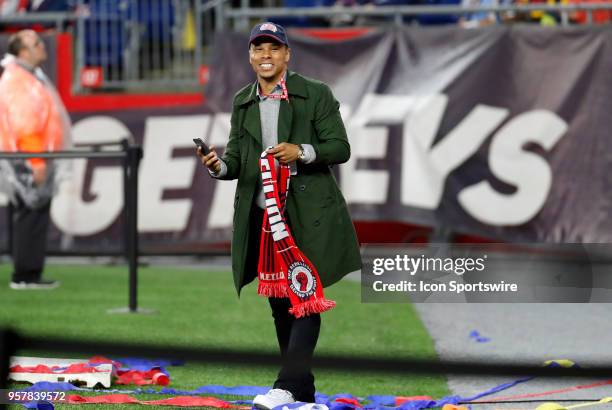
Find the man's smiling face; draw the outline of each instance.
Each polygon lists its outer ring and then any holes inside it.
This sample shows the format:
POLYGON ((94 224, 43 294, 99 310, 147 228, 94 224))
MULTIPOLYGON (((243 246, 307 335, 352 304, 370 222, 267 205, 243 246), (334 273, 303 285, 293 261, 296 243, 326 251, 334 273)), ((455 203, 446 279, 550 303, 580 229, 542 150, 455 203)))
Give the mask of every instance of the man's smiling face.
POLYGON ((290 59, 290 49, 286 46, 268 39, 264 39, 252 43, 249 48, 249 61, 255 72, 259 78, 269 81, 280 80, 280 76, 284 73, 287 68, 288 63, 290 59))

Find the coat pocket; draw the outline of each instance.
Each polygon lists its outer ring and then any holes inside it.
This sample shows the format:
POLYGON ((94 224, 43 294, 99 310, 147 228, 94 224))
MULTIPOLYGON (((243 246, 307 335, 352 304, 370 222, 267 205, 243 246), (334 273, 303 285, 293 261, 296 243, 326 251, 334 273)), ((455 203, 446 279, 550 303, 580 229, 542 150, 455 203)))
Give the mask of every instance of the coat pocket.
POLYGON ((292 180, 293 185, 290 189, 290 195, 288 198, 288 207, 292 210, 291 215, 291 223, 298 225, 301 229, 300 236, 308 237, 315 233, 324 231, 326 226, 335 219, 337 205, 336 198, 329 179, 327 175, 319 174, 313 174, 309 175, 302 175, 292 180))

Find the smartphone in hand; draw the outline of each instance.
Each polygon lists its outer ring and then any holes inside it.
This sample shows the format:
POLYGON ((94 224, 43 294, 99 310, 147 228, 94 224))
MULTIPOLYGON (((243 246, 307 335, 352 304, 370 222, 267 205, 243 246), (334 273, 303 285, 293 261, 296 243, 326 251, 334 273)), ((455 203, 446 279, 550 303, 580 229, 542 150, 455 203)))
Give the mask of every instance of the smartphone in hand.
POLYGON ((197 146, 201 148, 201 150, 204 155, 208 155, 210 153, 210 149, 208 145, 200 138, 194 138, 193 141, 197 146))

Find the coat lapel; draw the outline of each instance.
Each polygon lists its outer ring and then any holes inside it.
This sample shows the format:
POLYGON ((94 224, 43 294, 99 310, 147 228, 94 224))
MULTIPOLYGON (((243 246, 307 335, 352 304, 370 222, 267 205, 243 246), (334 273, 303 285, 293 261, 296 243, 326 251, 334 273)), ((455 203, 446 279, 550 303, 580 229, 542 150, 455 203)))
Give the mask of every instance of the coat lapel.
POLYGON ((241 99, 237 101, 237 105, 242 106, 246 106, 246 110, 242 126, 255 140, 261 144, 262 140, 261 129, 260 114, 258 102, 256 95, 256 91, 257 83, 255 82, 251 86, 248 94, 244 95, 241 99))
POLYGON ((287 80, 287 88, 290 99, 289 102, 283 99, 281 102, 278 125, 278 142, 287 142, 291 139, 291 135, 293 116, 293 110, 294 102, 296 97, 307 98, 308 96, 304 82, 302 78, 292 71, 288 71, 287 80))

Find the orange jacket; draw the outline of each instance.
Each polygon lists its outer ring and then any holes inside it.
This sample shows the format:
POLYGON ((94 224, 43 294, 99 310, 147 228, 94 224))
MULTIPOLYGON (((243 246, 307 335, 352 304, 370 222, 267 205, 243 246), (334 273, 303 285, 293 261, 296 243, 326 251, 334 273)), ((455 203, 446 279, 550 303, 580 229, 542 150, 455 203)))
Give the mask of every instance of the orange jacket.
MULTIPOLYGON (((63 106, 59 108, 54 97, 49 85, 46 85, 30 72, 14 62, 7 64, 0 80, 0 150, 5 151, 39 152, 57 150, 61 149, 64 130, 62 115, 63 106)), ((29 163, 34 167, 45 167, 45 160, 38 158, 32 158, 29 163)))

